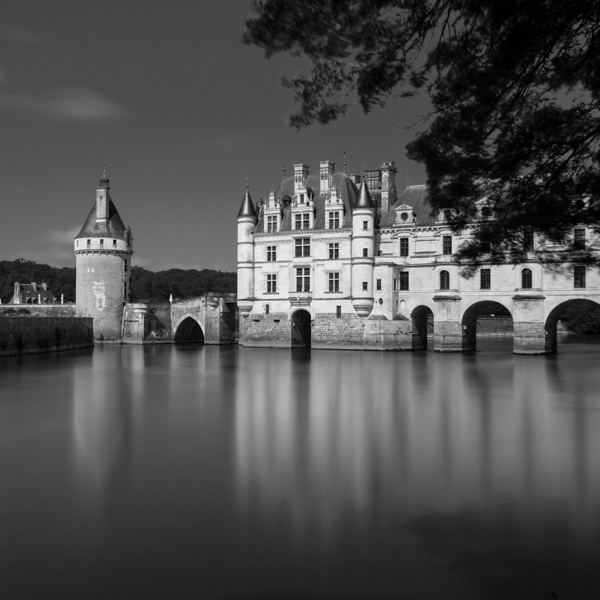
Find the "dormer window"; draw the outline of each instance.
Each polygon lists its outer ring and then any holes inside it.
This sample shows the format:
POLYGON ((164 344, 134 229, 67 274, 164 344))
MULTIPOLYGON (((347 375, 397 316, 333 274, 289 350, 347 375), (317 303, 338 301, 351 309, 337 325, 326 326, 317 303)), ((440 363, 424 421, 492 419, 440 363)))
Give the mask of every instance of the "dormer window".
POLYGON ((402 214, 401 212, 401 220, 403 221, 407 221, 409 216, 407 212, 403 212, 402 214))
POLYGON ((299 195, 300 199, 300 204, 304 204, 304 194, 302 193, 299 195))

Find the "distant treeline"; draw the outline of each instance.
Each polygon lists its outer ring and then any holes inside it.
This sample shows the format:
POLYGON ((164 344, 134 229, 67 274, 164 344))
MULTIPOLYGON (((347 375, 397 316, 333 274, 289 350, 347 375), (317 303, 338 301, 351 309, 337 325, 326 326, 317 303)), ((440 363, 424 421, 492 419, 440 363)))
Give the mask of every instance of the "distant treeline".
MULTIPOLYGON (((131 302, 167 302, 172 293, 173 298, 184 299, 203 295, 208 292, 221 293, 236 293, 237 277, 236 273, 218 271, 210 269, 197 270, 172 269, 164 271, 154 272, 138 267, 132 267, 132 279, 131 302)), ((59 301, 62 293, 66 302, 74 302, 76 274, 73 267, 59 268, 22 259, 11 261, 0 261, 0 297, 4 304, 9 302, 13 296, 14 282, 27 283, 47 283, 49 289, 59 301)))

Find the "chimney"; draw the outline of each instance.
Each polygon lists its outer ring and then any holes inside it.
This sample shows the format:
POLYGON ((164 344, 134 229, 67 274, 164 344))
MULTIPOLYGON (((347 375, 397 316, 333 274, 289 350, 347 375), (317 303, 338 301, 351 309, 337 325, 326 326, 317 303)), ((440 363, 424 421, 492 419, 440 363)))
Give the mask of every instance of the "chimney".
POLYGON ((19 281, 14 283, 13 303, 16 304, 21 304, 20 285, 19 281))
POLYGON ((335 164, 329 161, 320 161, 320 191, 321 193, 330 191, 330 187, 334 171, 335 164))
POLYGON ((47 291, 48 287, 48 284, 46 283, 41 283, 41 287, 43 291, 47 291))
POLYGON ((394 161, 384 162, 381 167, 381 211, 383 215, 388 211, 390 207, 394 205, 396 201, 396 191, 395 176, 397 172, 394 161))
POLYGON ((96 221, 107 221, 109 217, 109 203, 110 197, 108 192, 109 188, 109 181, 106 177, 105 168, 100 182, 100 186, 96 189, 96 221))
POLYGON ((37 292, 38 287, 36 282, 31 282, 31 285, 34 291, 37 292))
POLYGON ((308 179, 309 169, 308 165, 302 164, 294 164, 294 194, 296 194, 300 191, 304 192, 305 191, 307 179, 308 179))

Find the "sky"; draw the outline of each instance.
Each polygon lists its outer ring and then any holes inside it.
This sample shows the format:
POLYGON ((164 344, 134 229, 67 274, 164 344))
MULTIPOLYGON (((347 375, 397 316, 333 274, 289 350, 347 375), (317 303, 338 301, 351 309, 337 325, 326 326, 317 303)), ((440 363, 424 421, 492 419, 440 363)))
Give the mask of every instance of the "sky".
POLYGON ((294 108, 292 94, 280 85, 281 74, 303 68, 302 62, 282 54, 265 61, 262 50, 240 43, 245 20, 252 16, 250 0, 179 0, 173 4, 160 0, 91 2, 87 0, 3 0, 0 26, 0 260, 23 258, 56 266, 74 266, 73 242, 95 201, 95 192, 105 164, 111 196, 124 222, 131 226, 134 239, 133 265, 155 270, 174 268, 207 268, 228 271, 236 270, 236 217, 245 192, 246 178, 254 202, 278 187, 286 163, 288 176, 296 163, 309 164, 311 174, 318 171, 320 160, 332 160, 341 171, 345 150, 350 172, 358 173, 392 159, 397 164, 397 188, 426 181, 423 167, 406 159, 405 146, 416 134, 403 129, 426 112, 422 102, 395 100, 365 116, 358 107, 336 123, 295 131, 285 121, 294 108))

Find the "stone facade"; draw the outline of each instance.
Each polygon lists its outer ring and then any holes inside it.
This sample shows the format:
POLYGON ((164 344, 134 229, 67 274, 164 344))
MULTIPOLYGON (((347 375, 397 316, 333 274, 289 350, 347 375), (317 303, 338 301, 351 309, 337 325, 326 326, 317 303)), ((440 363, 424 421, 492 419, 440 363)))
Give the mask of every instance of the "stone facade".
MULTIPOLYGON (((427 200, 425 186, 409 186, 399 196, 396 191, 394 162, 388 162, 359 176, 336 172, 332 162, 321 161, 318 176, 310 175, 308 165, 294 165, 294 177, 284 177, 278 188, 254 205, 247 190, 238 217, 238 304, 240 312, 240 344, 247 346, 281 346, 310 345, 314 347, 392 350, 407 350, 427 347, 429 322, 433 321, 433 346, 437 351, 463 351, 476 349, 476 333, 513 332, 515 353, 548 353, 556 350, 556 323, 567 304, 576 301, 600 302, 600 273, 582 263, 556 264, 553 257, 562 249, 535 235, 523 264, 482 264, 473 278, 464 276, 455 257, 456 248, 477 233, 478 221, 490 218, 485 201, 478 203, 479 216, 460 235, 452 232, 445 211, 432 215, 427 200), (482 309, 496 303, 511 314, 512 324, 482 320, 482 309)), ((600 240, 593 227, 582 227, 572 234, 593 253, 600 253, 600 240)))
POLYGON ((39 317, 7 315, 9 316, 0 316, 0 355, 30 354, 88 347, 93 346, 93 324, 92 319, 53 316, 39 317))
POLYGON ((74 249, 76 257, 76 298, 77 316, 94 318, 94 336, 97 341, 112 342, 120 342, 123 334, 123 308, 129 297, 131 262, 133 251, 133 240, 130 228, 125 226, 109 194, 109 182, 104 175, 96 192, 96 200, 80 232, 74 241, 74 249))

